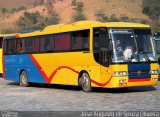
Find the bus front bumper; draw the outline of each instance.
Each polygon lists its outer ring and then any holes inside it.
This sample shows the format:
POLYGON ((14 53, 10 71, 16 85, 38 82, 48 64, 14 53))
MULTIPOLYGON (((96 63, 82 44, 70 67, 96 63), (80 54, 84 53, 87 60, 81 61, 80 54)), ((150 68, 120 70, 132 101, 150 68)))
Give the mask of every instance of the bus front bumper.
POLYGON ((108 88, 118 88, 129 87, 144 86, 153 86, 157 84, 158 82, 158 75, 152 75, 151 78, 144 78, 130 79, 127 77, 112 77, 111 81, 110 82, 107 86, 104 87, 108 88))

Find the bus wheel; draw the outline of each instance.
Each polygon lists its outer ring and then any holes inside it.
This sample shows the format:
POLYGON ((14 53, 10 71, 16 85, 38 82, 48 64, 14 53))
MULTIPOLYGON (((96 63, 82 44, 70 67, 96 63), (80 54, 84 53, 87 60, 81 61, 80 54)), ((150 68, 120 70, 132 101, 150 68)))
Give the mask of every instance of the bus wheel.
POLYGON ((28 80, 27 73, 24 71, 22 71, 20 75, 20 86, 24 86, 27 87, 28 85, 28 80))
POLYGON ((91 92, 92 90, 91 85, 91 81, 89 75, 87 73, 83 73, 81 77, 80 76, 78 83, 79 81, 79 86, 81 86, 83 90, 83 91, 87 92, 91 92))

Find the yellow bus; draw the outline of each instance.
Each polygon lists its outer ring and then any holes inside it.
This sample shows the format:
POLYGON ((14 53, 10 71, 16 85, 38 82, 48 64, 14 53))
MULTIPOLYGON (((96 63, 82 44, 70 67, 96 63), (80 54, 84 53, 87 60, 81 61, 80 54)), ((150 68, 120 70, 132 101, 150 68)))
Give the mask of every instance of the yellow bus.
POLYGON ((4 38, 4 44, 3 48, 4 52, 4 79, 10 80, 19 81, 21 86, 28 86, 29 82, 40 83, 56 84, 67 85, 72 85, 81 86, 84 91, 87 92, 91 91, 93 87, 114 88, 120 88, 140 86, 152 86, 157 84, 158 80, 158 63, 155 57, 155 52, 151 35, 151 31, 149 26, 141 24, 133 23, 116 22, 104 23, 96 21, 80 21, 74 23, 68 24, 64 24, 49 26, 40 31, 29 33, 23 34, 19 34, 19 36, 12 39, 8 37, 4 38))
POLYGON ((11 36, 16 34, 0 34, 0 59, 1 57, 0 64, 0 74, 2 75, 3 74, 2 63, 2 42, 4 37, 7 36, 11 36))
MULTIPOLYGON (((1 57, 2 58, 2 42, 4 35, 0 34, 0 59, 1 57)), ((0 63, 0 73, 2 76, 2 59, 1 59, 0 63)))

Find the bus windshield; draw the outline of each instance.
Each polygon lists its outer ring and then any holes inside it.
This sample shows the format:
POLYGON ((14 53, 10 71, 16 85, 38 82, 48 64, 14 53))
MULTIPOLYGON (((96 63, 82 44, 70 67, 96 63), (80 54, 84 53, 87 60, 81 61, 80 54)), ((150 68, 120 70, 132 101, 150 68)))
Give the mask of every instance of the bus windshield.
POLYGON ((112 39, 113 47, 112 62, 115 63, 132 62, 142 62, 153 61, 157 61, 156 57, 155 59, 153 44, 151 36, 151 32, 150 29, 125 29, 119 28, 121 29, 110 29, 110 34, 112 39))
POLYGON ((156 46, 156 53, 159 54, 160 54, 160 40, 155 40, 156 46))

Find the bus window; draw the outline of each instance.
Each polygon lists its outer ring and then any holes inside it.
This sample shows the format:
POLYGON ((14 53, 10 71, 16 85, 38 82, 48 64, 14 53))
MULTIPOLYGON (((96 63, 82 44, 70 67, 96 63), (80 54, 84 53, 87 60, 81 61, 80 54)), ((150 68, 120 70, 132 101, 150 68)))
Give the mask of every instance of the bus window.
POLYGON ((81 31, 76 31, 72 33, 72 51, 76 51, 81 50, 79 51, 85 50, 89 50, 89 36, 90 38, 89 34, 90 34, 89 30, 85 30, 81 31))
POLYGON ((55 37, 55 51, 70 51, 71 49, 70 42, 71 34, 69 33, 65 33, 63 34, 57 34, 55 37))
POLYGON ((35 37, 27 39, 27 52, 39 52, 39 48, 40 46, 39 41, 39 37, 35 37))
POLYGON ((2 43, 3 37, 0 37, 0 48, 2 48, 2 43))
POLYGON ((52 35, 47 35, 49 36, 45 36, 41 37, 40 42, 41 47, 40 45, 40 51, 43 52, 53 52, 54 50, 54 36, 52 35))
POLYGON ((16 40, 16 51, 17 53, 21 53, 25 52, 24 40, 20 39, 18 40, 16 40))
POLYGON ((82 33, 83 37, 83 41, 82 46, 83 46, 83 50, 89 50, 89 30, 87 31, 83 31, 82 33))
POLYGON ((5 49, 7 51, 4 53, 9 54, 11 54, 16 52, 16 43, 15 42, 17 41, 13 40, 7 40, 5 44, 7 45, 4 47, 8 47, 5 49))

